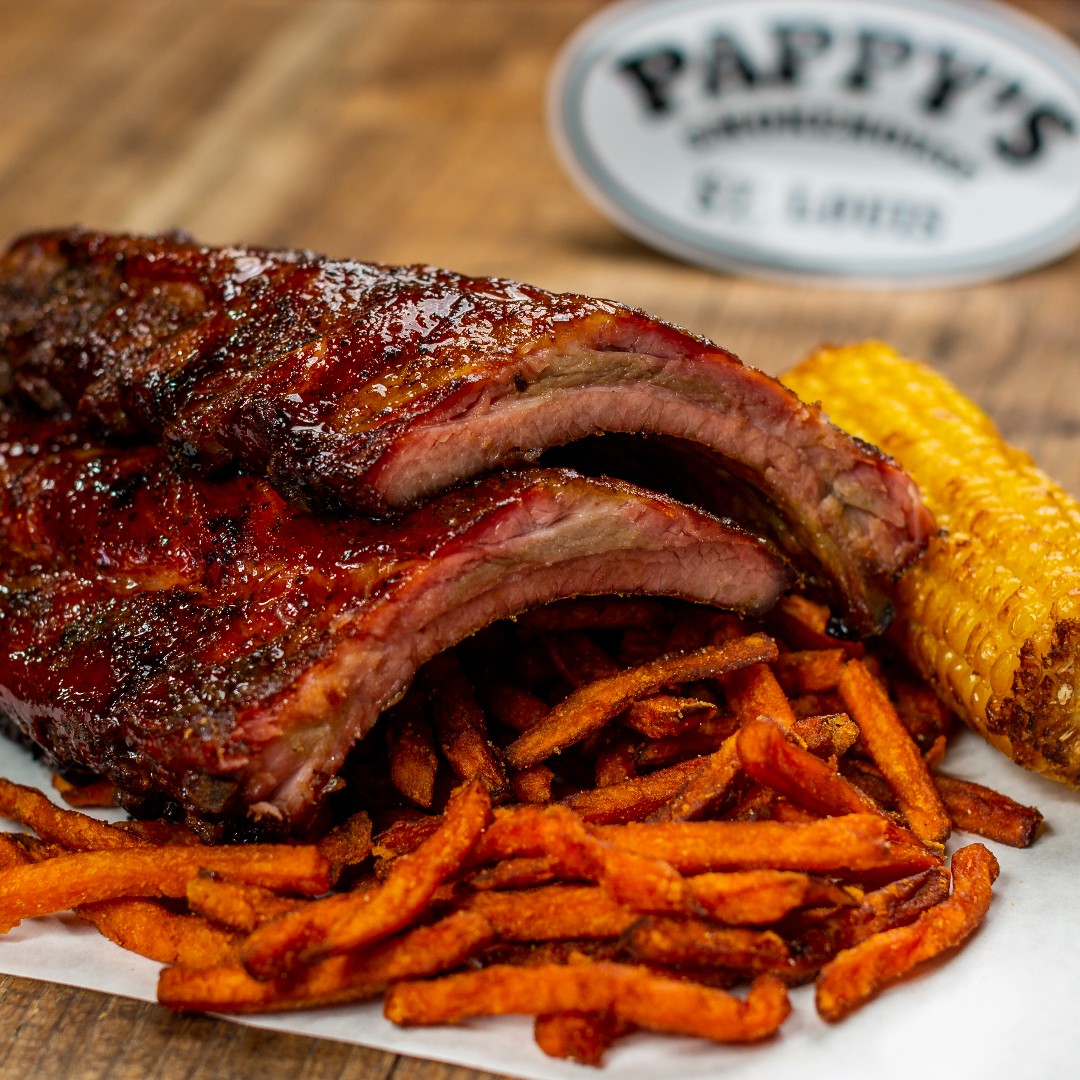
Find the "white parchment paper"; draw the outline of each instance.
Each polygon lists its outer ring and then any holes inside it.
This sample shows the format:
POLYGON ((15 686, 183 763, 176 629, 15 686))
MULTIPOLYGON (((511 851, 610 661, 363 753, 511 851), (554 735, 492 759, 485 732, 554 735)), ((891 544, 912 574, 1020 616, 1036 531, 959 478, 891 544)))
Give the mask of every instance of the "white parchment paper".
MULTIPOLYGON (((872 1077, 878 1080, 933 1078, 1066 1077, 1078 1075, 1076 1029, 1080 986, 1080 794, 1015 767, 972 735, 963 735, 948 756, 945 771, 995 787, 1022 802, 1039 806, 1047 820, 1035 846, 1022 851, 990 843, 1002 866, 989 916, 977 934, 956 955, 933 963, 836 1026, 825 1025, 814 1012, 811 987, 793 992, 793 1013, 775 1040, 749 1048, 716 1047, 699 1041, 638 1034, 622 1042, 607 1057, 604 1073, 624 1080, 689 1079, 737 1075, 742 1080, 809 1080, 872 1077)), ((256 1026, 360 1044, 526 1078, 597 1077, 596 1071, 547 1058, 532 1045, 530 1021, 506 1017, 452 1028, 399 1029, 385 1021, 377 1004, 257 1019, 256 1026)), ((124 952, 69 916, 26 921, 0 940, 0 971, 153 1001, 158 965, 124 952)), ((49 777, 24 751, 0 739, 0 775, 49 790, 49 777)), ((958 833, 952 848, 971 839, 958 833)))

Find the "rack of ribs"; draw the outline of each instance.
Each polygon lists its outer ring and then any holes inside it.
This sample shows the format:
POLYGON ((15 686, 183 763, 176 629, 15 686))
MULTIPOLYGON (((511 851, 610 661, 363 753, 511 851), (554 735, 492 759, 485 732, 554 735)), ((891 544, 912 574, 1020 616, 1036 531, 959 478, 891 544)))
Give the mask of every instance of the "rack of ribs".
POLYGON ((98 436, 161 441, 176 462, 208 474, 232 466, 266 477, 289 499, 313 508, 349 508, 368 515, 390 516, 476 476, 537 459, 545 449, 609 431, 664 438, 704 463, 691 500, 716 512, 749 505, 810 578, 829 590, 852 632, 878 632, 888 624, 891 579, 922 549, 933 526, 912 482, 887 456, 833 428, 819 409, 712 343, 614 302, 551 292, 501 279, 471 278, 427 266, 395 267, 322 258, 305 252, 203 247, 179 236, 117 236, 73 230, 25 236, 0 259, 0 361, 9 395, 55 416, 75 416, 98 436))
POLYGON ((673 596, 757 616, 799 578, 831 594, 851 632, 878 632, 888 624, 890 583, 923 548, 934 526, 911 480, 889 457, 833 427, 819 409, 706 340, 616 303, 439 270, 330 260, 302 252, 202 247, 180 236, 114 236, 73 230, 26 236, 0 257, 0 722, 41 749, 56 768, 90 770, 113 781, 128 806, 168 805, 210 836, 239 823, 298 832, 316 815, 351 748, 404 692, 421 664, 491 622, 564 597, 612 592, 673 596), (723 517, 733 511, 753 532, 723 517))
POLYGON ((311 513, 288 503, 261 477, 204 478, 178 471, 158 446, 101 449, 85 443, 70 423, 9 420, 0 435, 0 544, 4 569, 0 597, 0 707, 21 734, 44 749, 55 766, 87 768, 113 781, 129 803, 165 797, 199 827, 248 815, 271 827, 296 830, 314 813, 351 747, 404 690, 422 663, 485 625, 553 600, 585 593, 645 593, 680 597, 751 614, 766 611, 794 580, 790 568, 768 543, 719 519, 619 481, 588 479, 567 470, 531 468, 476 480, 390 522, 311 513))

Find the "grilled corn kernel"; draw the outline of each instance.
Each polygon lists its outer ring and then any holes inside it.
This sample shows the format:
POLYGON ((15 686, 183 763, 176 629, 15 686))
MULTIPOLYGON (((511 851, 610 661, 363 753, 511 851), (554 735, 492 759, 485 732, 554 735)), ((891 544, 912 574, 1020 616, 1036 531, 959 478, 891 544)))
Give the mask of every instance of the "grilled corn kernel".
POLYGON ((913 661, 968 723, 1019 763, 1075 785, 1080 783, 1080 568, 1080 504, 1035 466, 1027 455, 1004 442, 988 417, 941 376, 879 343, 822 349, 782 379, 806 401, 820 401, 834 423, 890 453, 912 474, 942 530, 920 561, 897 582, 897 628, 913 661))

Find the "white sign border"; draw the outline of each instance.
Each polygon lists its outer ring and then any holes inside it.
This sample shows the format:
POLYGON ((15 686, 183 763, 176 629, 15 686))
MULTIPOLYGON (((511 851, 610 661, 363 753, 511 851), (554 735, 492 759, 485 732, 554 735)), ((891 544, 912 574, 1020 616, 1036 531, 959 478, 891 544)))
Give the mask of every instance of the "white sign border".
MULTIPOLYGON (((972 285, 1015 276, 1061 258, 1080 246, 1080 177, 1076 205, 1070 215, 1026 238, 984 251, 975 259, 967 255, 940 259, 932 269, 918 270, 910 259, 832 260, 826 255, 809 259, 794 255, 781 258, 739 241, 716 241, 665 217, 630 193, 592 152, 575 104, 581 98, 581 87, 593 67, 618 38, 663 14, 749 2, 744 0, 621 0, 585 22, 567 43, 556 62, 549 83, 547 111, 549 133, 562 164, 585 196, 603 213, 629 233, 650 246, 705 268, 799 284, 915 289, 972 285)), ((984 29, 989 21, 1007 29, 1014 42, 1050 66, 1073 87, 1080 99, 1080 49, 1069 39, 1023 12, 990 0, 886 0, 891 7, 946 14, 984 29)))

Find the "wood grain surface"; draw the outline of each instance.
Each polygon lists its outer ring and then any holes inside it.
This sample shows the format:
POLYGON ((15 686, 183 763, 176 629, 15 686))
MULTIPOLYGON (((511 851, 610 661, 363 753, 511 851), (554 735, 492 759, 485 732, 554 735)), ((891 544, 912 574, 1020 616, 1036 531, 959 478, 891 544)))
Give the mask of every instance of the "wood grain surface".
MULTIPOLYGON (((202 240, 307 247, 335 255, 394 262, 432 262, 470 273, 505 275, 545 286, 615 297, 706 334, 766 371, 782 371, 819 342, 878 337, 933 363, 991 412, 1009 438, 1025 447, 1074 493, 1080 493, 1080 254, 1008 282, 948 291, 845 291, 783 286, 707 273, 646 249, 600 217, 571 186, 554 156, 544 128, 544 93, 553 57, 574 27, 601 4, 582 0, 375 0, 0 0, 0 243, 29 229, 77 223, 108 229, 185 229, 202 240)), ((176 1017, 158 1007, 18 978, 0 977, 0 1077, 192 1080, 214 1077, 372 1078, 477 1080, 479 1073, 355 1047, 275 1034, 201 1017, 176 1017)), ((1071 0, 1029 0, 1018 4, 1080 40, 1080 5, 1071 0)))

